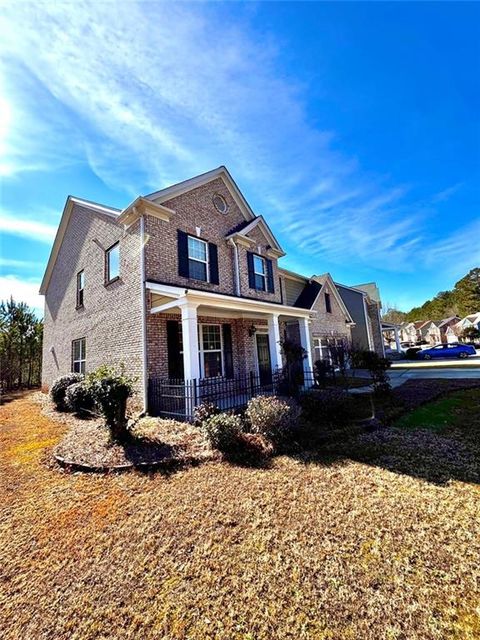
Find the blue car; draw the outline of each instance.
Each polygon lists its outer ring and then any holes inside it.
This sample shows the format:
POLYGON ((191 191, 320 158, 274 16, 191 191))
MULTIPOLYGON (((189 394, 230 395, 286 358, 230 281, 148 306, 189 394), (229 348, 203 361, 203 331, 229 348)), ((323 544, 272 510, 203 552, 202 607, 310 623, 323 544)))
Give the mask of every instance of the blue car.
POLYGON ((444 359, 445 358, 466 358, 470 355, 477 355, 474 346, 455 343, 451 344, 444 344, 436 345, 435 347, 419 351, 416 355, 417 358, 427 360, 438 358, 444 359))

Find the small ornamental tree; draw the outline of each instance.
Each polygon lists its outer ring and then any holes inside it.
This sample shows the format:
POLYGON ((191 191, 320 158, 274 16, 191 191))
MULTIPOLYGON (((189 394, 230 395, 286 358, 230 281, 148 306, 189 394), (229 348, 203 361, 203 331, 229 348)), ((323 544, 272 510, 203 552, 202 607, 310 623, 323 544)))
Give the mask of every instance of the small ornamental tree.
POLYGON ((307 355, 306 351, 300 344, 288 339, 284 339, 280 344, 285 361, 285 365, 282 372, 282 378, 280 384, 280 391, 283 395, 296 396, 298 392, 299 385, 303 383, 303 361, 307 355))
POLYGON ((480 330, 475 327, 471 326, 463 330, 462 334, 462 338, 465 339, 469 340, 473 342, 480 340, 480 330))
POLYGON ((125 375, 123 365, 118 372, 115 368, 104 365, 87 376, 87 383, 94 399, 96 403, 100 408, 105 418, 113 439, 120 441, 124 441, 128 438, 126 409, 128 398, 132 396, 135 379, 125 375))

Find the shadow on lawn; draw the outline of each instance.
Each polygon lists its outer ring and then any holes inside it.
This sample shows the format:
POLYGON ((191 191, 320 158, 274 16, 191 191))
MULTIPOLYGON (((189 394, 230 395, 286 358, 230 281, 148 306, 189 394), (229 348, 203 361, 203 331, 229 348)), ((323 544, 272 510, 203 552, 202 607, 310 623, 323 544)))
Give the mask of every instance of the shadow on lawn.
MULTIPOLYGON (((480 380, 412 380, 396 390, 390 408, 390 424, 368 433, 361 430, 346 432, 343 437, 337 436, 335 440, 316 447, 308 461, 328 465, 348 459, 370 465, 378 466, 393 472, 409 475, 437 484, 445 484, 451 480, 480 484, 480 388, 480 380), (392 425, 398 418, 400 413, 407 414, 428 402, 437 400, 448 393, 467 389, 463 405, 455 409, 460 413, 440 415, 443 420, 440 427, 417 426, 410 428, 392 425)), ((388 424, 389 411, 388 406, 382 406, 385 411, 388 424)))

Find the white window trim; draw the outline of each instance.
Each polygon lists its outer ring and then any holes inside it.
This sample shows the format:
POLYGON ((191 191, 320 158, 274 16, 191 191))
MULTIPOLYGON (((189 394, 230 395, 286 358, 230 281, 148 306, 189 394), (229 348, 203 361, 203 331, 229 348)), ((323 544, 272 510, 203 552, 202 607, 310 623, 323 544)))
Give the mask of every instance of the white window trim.
MULTIPOLYGON (((198 323, 199 339, 198 338, 199 345, 200 374, 202 379, 205 378, 204 353, 217 353, 220 351, 221 355, 221 359, 222 375, 217 377, 225 377, 224 347, 222 325, 215 323, 198 323), (220 339, 220 350, 216 349, 212 349, 204 350, 203 343, 203 327, 207 327, 212 326, 219 327, 220 339)), ((210 379, 214 380, 217 378, 211 377, 210 379)))
POLYGON ((86 337, 82 338, 72 340, 72 372, 80 373, 84 374, 86 366, 86 337), (74 358, 75 350, 75 345, 76 341, 80 343, 80 357, 77 359, 74 358), (75 364, 80 363, 79 371, 75 371, 75 364), (82 369, 82 363, 83 365, 83 372, 82 369))
POLYGON ((253 259, 253 266, 254 276, 261 276, 263 279, 263 285, 264 285, 262 289, 258 289, 256 285, 256 277, 255 280, 255 286, 256 290, 267 291, 267 275, 266 262, 265 257, 254 254, 253 259), (256 271, 256 259, 261 261, 263 268, 263 272, 256 271))
MULTIPOLYGON (((208 242, 195 236, 191 235, 187 235, 187 251, 188 261, 192 260, 206 265, 206 282, 210 282, 210 274, 209 255, 209 251, 208 242), (188 240, 190 238, 205 245, 205 249, 206 261, 196 257, 191 257, 189 253, 189 245, 188 240)), ((191 279, 197 279, 196 277, 191 279)))

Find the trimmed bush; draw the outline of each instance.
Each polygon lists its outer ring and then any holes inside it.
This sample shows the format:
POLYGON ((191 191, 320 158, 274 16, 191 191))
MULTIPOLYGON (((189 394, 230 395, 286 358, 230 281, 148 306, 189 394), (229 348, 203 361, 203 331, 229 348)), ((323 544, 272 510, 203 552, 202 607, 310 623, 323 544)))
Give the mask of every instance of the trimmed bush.
POLYGON ((64 412, 70 410, 66 403, 66 391, 70 386, 83 380, 83 375, 76 373, 71 373, 60 377, 54 381, 50 390, 50 396, 57 410, 64 412))
POLYGON ((95 402, 100 408, 106 420, 106 423, 110 430, 112 438, 119 441, 123 441, 128 438, 126 409, 128 398, 133 395, 133 386, 136 380, 125 375, 123 367, 118 372, 114 367, 110 367, 103 365, 87 376, 87 383, 95 402))
POLYGON ((301 414, 303 420, 312 424, 324 426, 342 426, 355 419, 356 415, 356 405, 351 395, 343 390, 332 388, 334 389, 317 390, 313 390, 305 392, 300 396, 301 414))
POLYGON ((274 396, 256 396, 249 401, 245 414, 250 426, 252 433, 262 435, 277 444, 288 440, 291 435, 292 430, 296 427, 300 411, 298 407, 274 396))
POLYGON ((90 389, 86 382, 82 381, 83 382, 78 382, 71 385, 67 388, 65 396, 65 403, 69 409, 79 415, 85 415, 91 412, 95 405, 94 398, 90 389))
POLYGON ((239 435, 243 429, 242 419, 237 415, 222 413, 211 416, 200 425, 204 431, 209 442, 212 447, 224 453, 233 453, 238 446, 238 441, 239 435))
POLYGON ((213 403, 209 402, 205 402, 194 408, 194 423, 196 426, 200 426, 207 420, 211 417, 220 413, 220 409, 213 403))

